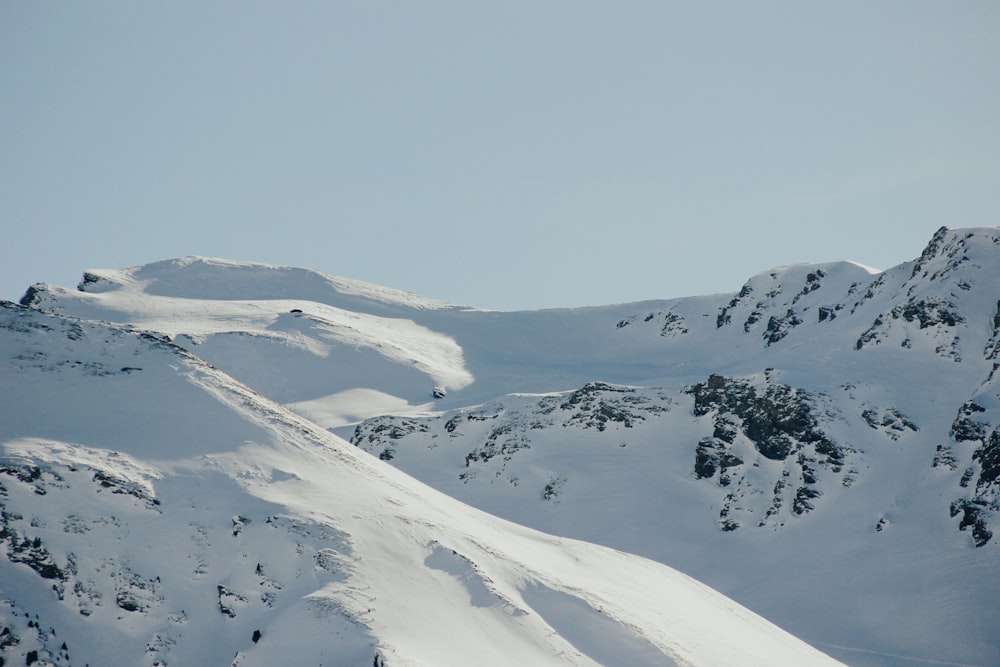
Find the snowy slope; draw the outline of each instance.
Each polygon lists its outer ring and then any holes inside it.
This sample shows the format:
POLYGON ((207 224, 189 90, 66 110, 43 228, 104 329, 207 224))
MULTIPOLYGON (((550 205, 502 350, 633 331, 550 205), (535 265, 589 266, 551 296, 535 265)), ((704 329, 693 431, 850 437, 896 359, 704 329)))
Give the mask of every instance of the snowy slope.
POLYGON ((154 330, 322 428, 327 428, 452 496, 518 523, 642 555, 681 569, 852 665, 1000 664, 998 541, 994 516, 1000 506, 1000 379, 1000 228, 940 229, 920 257, 881 273, 851 262, 779 267, 752 277, 736 293, 591 308, 505 313, 453 306, 306 270, 191 258, 115 271, 89 271, 77 290, 35 285, 22 301, 34 308, 154 330))
POLYGON ((723 596, 660 563, 583 542, 553 537, 484 514, 437 492, 297 416, 164 338, 111 324, 64 317, 5 303, 0 310, 0 387, 5 411, 0 426, 0 542, 6 557, 0 563, 0 653, 6 664, 213 665, 335 664, 340 665, 835 665, 834 661, 723 596))

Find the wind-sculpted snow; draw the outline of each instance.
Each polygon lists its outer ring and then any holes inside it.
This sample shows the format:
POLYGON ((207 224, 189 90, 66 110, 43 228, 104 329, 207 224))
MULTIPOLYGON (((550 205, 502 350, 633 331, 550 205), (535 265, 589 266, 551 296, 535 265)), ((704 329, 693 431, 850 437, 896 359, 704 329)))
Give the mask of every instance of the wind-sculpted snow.
MULTIPOLYGON (((363 531, 348 509, 316 518, 314 505, 330 493, 373 494, 362 482, 328 488, 295 453, 276 457, 268 443, 306 437, 341 466, 378 458, 446 493, 517 523, 656 559, 701 579, 853 665, 1000 665, 997 516, 1000 511, 1000 228, 939 229, 919 258, 881 272, 850 262, 790 265, 760 272, 733 293, 575 309, 505 313, 463 308, 303 269, 188 257, 120 270, 88 270, 77 291, 36 284, 22 303, 62 317, 11 316, 2 331, 16 341, 5 411, 27 418, 56 401, 60 418, 40 420, 32 439, 19 432, 8 444, 12 485, 45 485, 49 472, 67 477, 59 466, 89 466, 88 485, 103 498, 135 503, 152 516, 167 516, 174 506, 166 492, 177 469, 149 461, 197 458, 197 450, 269 505, 257 513, 233 505, 217 530, 229 540, 250 539, 273 516, 307 517, 350 537, 303 548, 306 561, 338 570, 301 605, 286 607, 280 627, 310 633, 309 614, 342 619, 363 664, 397 664, 404 658, 383 645, 380 622, 403 625, 403 615, 376 603, 387 595, 357 584, 363 531), (155 386, 170 414, 144 409, 135 386, 155 386), (330 448, 324 428, 354 440, 355 449, 330 448), (99 451, 129 453, 132 466, 113 467, 99 451), (122 414, 148 418, 150 428, 136 429, 122 414), (240 468, 225 453, 239 450, 248 461, 240 468), (97 414, 110 415, 106 429, 92 429, 97 414), (75 351, 52 355, 51 339, 75 351), (104 339, 123 354, 98 352, 104 339)), ((433 622, 461 626, 466 612, 497 634, 470 639, 460 649, 510 653, 509 663, 535 664, 516 624, 560 611, 547 625, 578 663, 609 662, 603 649, 614 645, 636 665, 650 662, 645 648, 664 646, 657 639, 617 635, 631 623, 588 590, 534 574, 501 574, 481 535, 469 542, 421 533, 421 551, 407 557, 464 604, 433 622), (609 640, 595 648, 589 636, 602 634, 609 640), (490 626, 501 615, 515 626, 490 626)), ((213 576, 201 598, 211 611, 238 624, 261 605, 251 591, 261 580, 253 567, 233 578, 213 576)), ((44 535, 37 550, 29 519, 13 521, 22 569, 67 572, 66 562, 44 535)), ((272 650, 273 629, 240 626, 243 665, 272 650)), ((162 588, 134 585, 135 604, 155 611, 162 588)), ((292 586, 261 563, 275 605, 292 586)), ((449 644, 430 620, 409 633, 439 642, 449 644)), ((391 527, 407 536, 429 519, 410 516, 391 527)), ((403 574, 380 583, 432 598, 431 589, 410 589, 403 574)), ((135 567, 118 582, 156 580, 135 567)), ((21 624, 24 647, 42 631, 21 624)), ((357 499, 340 495, 331 503, 352 509, 357 499)), ((283 645, 267 658, 282 663, 283 645)))
POLYGON ((376 315, 391 313, 400 307, 436 310, 457 307, 407 292, 358 281, 346 279, 303 268, 281 267, 197 257, 188 257, 119 270, 87 271, 78 287, 80 291, 95 293, 139 288, 148 295, 198 300, 275 300, 298 299, 376 315))
MULTIPOLYGON (((392 309, 380 301, 372 301, 380 306, 355 312, 309 298, 337 302, 311 283, 318 281, 332 291, 326 277, 308 271, 273 270, 281 279, 274 286, 270 268, 198 262, 187 264, 168 263, 153 274, 160 278, 142 281, 137 278, 149 273, 142 269, 120 272, 103 272, 111 278, 92 278, 81 286, 93 291, 70 291, 48 286, 34 286, 21 301, 36 308, 92 319, 123 322, 138 328, 156 331, 218 366, 232 369, 236 377, 268 395, 287 403, 309 401, 318 409, 344 391, 355 389, 354 381, 361 372, 367 376, 366 389, 377 390, 418 406, 432 399, 433 388, 460 389, 474 382, 455 339, 414 322, 394 301, 392 309), (197 283, 197 289, 184 290, 187 280, 209 280, 202 270, 223 269, 221 277, 237 274, 237 295, 260 294, 256 300, 194 299, 216 282, 197 283), (307 277, 303 297, 290 296, 297 274, 307 277), (173 287, 164 294, 145 292, 162 281, 173 287), (389 316, 370 314, 367 310, 389 311, 389 316), (114 286, 96 291, 94 286, 107 284, 114 286), (252 280, 255 271, 267 279, 252 280), (191 267, 202 267, 191 277, 191 267)), ((415 297, 409 308, 423 307, 415 297)))
MULTIPOLYGON (((289 411, 166 339, 118 325, 75 319, 5 303, 0 311, 0 383, 5 409, 0 429, 0 651, 3 664, 124 665, 269 665, 282 664, 405 665, 615 665, 619 657, 635 664, 706 665, 839 664, 732 601, 662 564, 591 544, 553 537, 497 519, 430 489, 289 411), (104 372, 129 365, 135 372, 104 372)), ((594 430, 616 416, 580 394, 565 409, 595 415, 594 430)))

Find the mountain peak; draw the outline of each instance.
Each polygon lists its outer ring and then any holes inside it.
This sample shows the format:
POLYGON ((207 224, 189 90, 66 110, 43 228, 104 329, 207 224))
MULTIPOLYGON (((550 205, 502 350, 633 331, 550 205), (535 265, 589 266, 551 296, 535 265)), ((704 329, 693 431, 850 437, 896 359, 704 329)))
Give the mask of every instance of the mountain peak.
POLYGON ((958 269, 963 263, 975 261, 984 257, 995 256, 1000 245, 1000 227, 954 228, 942 226, 933 236, 913 266, 910 279, 920 276, 933 280, 937 280, 958 269))
MULTIPOLYGON (((997 517, 1000 513, 1000 228, 940 229, 919 258, 879 272, 851 262, 785 265, 751 276, 737 293, 585 308, 505 313, 454 307, 311 270, 190 257, 117 270, 87 271, 80 291, 38 284, 1 318, 0 531, 7 550, 0 581, 22 659, 65 635, 80 656, 101 655, 95 641, 69 627, 128 627, 130 658, 192 663, 230 660, 242 666, 288 661, 294 637, 304 637, 307 656, 354 664, 454 664, 482 653, 531 664, 618 664, 747 664, 740 626, 705 624, 661 567, 619 551, 675 566, 857 667, 918 663, 1000 664, 997 517), (190 654, 216 635, 236 638, 225 656, 190 654), (698 637, 730 639, 711 658, 698 637), (414 481, 513 523, 484 517, 414 481), (38 631, 28 611, 51 623, 38 631), (553 534, 613 548, 613 553, 553 534), (659 598, 681 605, 664 611, 659 598)), ((776 652, 761 664, 782 664, 776 652)))

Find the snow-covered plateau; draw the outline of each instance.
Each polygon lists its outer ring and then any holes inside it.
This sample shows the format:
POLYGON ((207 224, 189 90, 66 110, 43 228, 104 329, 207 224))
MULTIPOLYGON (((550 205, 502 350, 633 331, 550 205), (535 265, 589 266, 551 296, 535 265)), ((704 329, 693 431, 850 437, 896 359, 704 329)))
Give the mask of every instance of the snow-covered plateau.
POLYGON ((188 257, 118 270, 87 270, 76 290, 38 284, 0 310, 0 545, 0 664, 109 665, 707 665, 1000 666, 1000 228, 939 229, 919 258, 881 272, 851 262, 783 266, 752 277, 735 293, 586 308, 503 313, 460 306, 304 269, 188 257))

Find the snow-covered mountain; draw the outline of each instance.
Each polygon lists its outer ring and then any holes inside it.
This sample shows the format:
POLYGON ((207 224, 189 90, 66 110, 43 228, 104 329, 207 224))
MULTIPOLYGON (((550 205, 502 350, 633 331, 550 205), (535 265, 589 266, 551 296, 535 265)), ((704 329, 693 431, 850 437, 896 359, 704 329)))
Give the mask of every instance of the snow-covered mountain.
MULTIPOLYGON (((504 630, 476 625, 490 636, 506 632, 539 647, 517 619, 541 617, 552 634, 601 664, 682 664, 752 664, 750 655, 729 658, 659 644, 647 623, 670 635, 678 622, 632 606, 655 586, 620 562, 610 572, 588 560, 573 581, 560 579, 566 564, 554 556, 597 547, 535 535, 522 552, 521 530, 452 504, 357 450, 365 450, 456 499, 534 529, 648 557, 693 576, 850 665, 1000 665, 1000 559, 995 516, 1000 502, 1000 228, 940 229, 919 258, 880 273, 850 262, 780 267, 752 277, 737 293, 579 309, 505 313, 462 307, 302 269, 190 258, 119 270, 88 271, 76 291, 40 284, 29 289, 5 333, 6 369, 2 443, 9 459, 8 512, 19 512, 7 556, 25 576, 35 535, 52 556, 34 561, 66 571, 70 552, 95 573, 78 580, 101 589, 107 611, 118 571, 122 546, 82 553, 61 509, 36 515, 60 530, 32 528, 32 512, 9 509, 15 485, 41 507, 64 495, 72 508, 80 486, 44 477, 52 470, 66 480, 72 467, 110 498, 179 524, 154 530, 184 547, 151 547, 172 562, 202 558, 204 578, 175 594, 185 606, 211 582, 213 613, 238 612, 170 626, 175 656, 189 656, 192 635, 177 628, 228 628, 280 618, 296 626, 315 592, 331 590, 352 619, 343 569, 324 570, 319 552, 330 548, 364 587, 389 586, 365 565, 397 548, 422 568, 400 577, 439 577, 438 563, 469 590, 460 604, 439 590, 436 597, 468 613, 484 590, 501 602, 504 630), (141 341, 175 360, 159 366, 101 352, 118 340, 141 341), (268 574, 228 574, 236 552, 285 566, 281 577, 268 574), (201 519, 178 518, 167 506, 195 511, 210 478, 227 490, 201 519), (257 603, 246 582, 265 588, 267 580, 289 592, 281 609, 257 603), (283 557, 276 534, 301 535, 278 520, 309 525, 293 560, 283 557), (407 515, 403 530, 395 518, 399 504, 426 507, 433 517, 407 515), (408 501, 381 498, 384 488, 406 489, 408 501), (208 532, 202 545, 188 534, 196 523, 208 532), (414 534, 405 547, 381 532, 414 534), (486 523, 497 544, 468 527, 486 523), (331 535, 351 547, 320 546, 331 535), (358 446, 345 451, 338 434, 358 446)), ((410 645, 397 639, 395 620, 382 605, 354 625, 353 645, 401 665, 409 654, 434 665, 449 662, 417 651, 448 644, 420 629, 410 645)), ((272 633, 246 625, 239 660, 257 660, 272 633)), ((134 531, 149 540, 147 527, 115 531, 90 522, 89 545, 134 531)), ((714 643, 728 631, 682 611, 714 643)), ((787 662, 762 644, 763 664, 807 664, 797 657, 787 662)), ((478 656, 485 645, 471 642, 450 649, 478 656)), ((161 602, 152 617, 179 613, 161 602)))
POLYGON ((0 429, 0 545, 0 661, 13 665, 403 665, 834 665, 838 663, 707 587, 659 563, 592 544, 550 536, 493 517, 435 491, 271 401, 163 337, 104 322, 73 318, 5 303, 0 308, 0 378, 4 415, 0 429))

